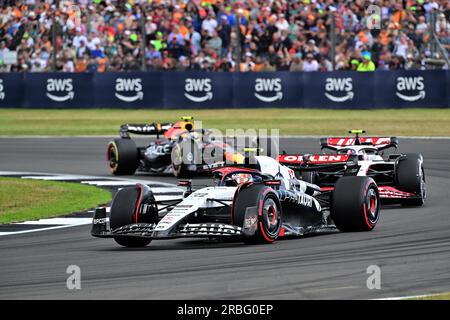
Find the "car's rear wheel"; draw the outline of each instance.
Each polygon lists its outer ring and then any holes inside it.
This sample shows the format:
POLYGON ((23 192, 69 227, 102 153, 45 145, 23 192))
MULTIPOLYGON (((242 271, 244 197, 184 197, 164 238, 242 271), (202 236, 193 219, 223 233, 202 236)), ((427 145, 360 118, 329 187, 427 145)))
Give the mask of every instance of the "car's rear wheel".
MULTIPOLYGON (((112 231, 123 226, 138 222, 135 215, 137 202, 140 194, 140 189, 137 187, 125 187, 117 192, 111 204, 110 227, 112 231)), ((151 239, 134 237, 118 236, 113 238, 118 244, 127 247, 143 247, 147 245, 151 242, 151 239)))
POLYGON ((247 208, 254 207, 256 208, 258 216, 255 234, 252 236, 245 238, 245 243, 271 243, 275 241, 279 235, 282 223, 282 214, 281 205, 277 196, 272 189, 263 185, 254 184, 250 185, 243 185, 238 189, 234 199, 232 211, 232 224, 239 226, 244 226, 245 215, 247 208))
POLYGON ((380 209, 380 205, 379 194, 377 186, 373 179, 368 177, 346 176, 339 179, 336 184, 332 196, 331 217, 337 228, 341 231, 349 232, 356 231, 371 231, 376 225, 379 219, 380 209))
POLYGON ((107 144, 107 157, 108 165, 112 173, 116 175, 130 175, 134 174, 138 166, 139 162, 138 154, 138 150, 135 143, 132 139, 115 139, 107 144))
POLYGON ((194 165, 201 164, 201 154, 200 149, 195 141, 189 139, 181 141, 174 146, 171 153, 172 165, 174 176, 180 179, 193 178, 194 172, 188 168, 190 165, 194 165))
POLYGON ((418 198, 408 199, 402 199, 400 203, 404 206, 421 206, 424 204, 426 197, 426 192, 425 175, 423 165, 423 158, 421 154, 406 154, 406 158, 400 159, 398 163, 397 170, 397 186, 399 190, 415 194, 418 198))

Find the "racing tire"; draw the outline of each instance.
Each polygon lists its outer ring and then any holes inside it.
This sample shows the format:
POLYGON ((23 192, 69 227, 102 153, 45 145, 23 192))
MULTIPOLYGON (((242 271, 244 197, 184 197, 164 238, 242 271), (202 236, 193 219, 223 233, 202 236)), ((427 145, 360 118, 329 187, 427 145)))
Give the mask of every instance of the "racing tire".
POLYGON ((172 158, 172 163, 173 173, 176 178, 181 179, 188 179, 194 177, 194 172, 187 167, 191 164, 198 164, 202 162, 198 159, 201 159, 200 149, 194 141, 188 140, 183 140, 182 142, 178 143, 173 147, 171 156, 172 158), (190 152, 185 153, 184 150, 188 150, 190 152))
POLYGON ((264 185, 256 184, 243 184, 237 190, 233 201, 232 214, 232 224, 238 226, 243 227, 245 217, 246 209, 250 207, 256 207, 258 214, 258 218, 256 230, 254 236, 247 236, 244 240, 245 243, 250 244, 273 243, 278 237, 280 233, 282 224, 282 208, 278 197, 272 189, 264 185))
POLYGON ((373 179, 369 177, 349 176, 344 176, 337 181, 332 196, 331 217, 339 231, 347 232, 370 231, 376 226, 379 219, 380 209, 380 203, 379 192, 376 184, 373 179))
POLYGON ((420 154, 406 154, 406 158, 400 159, 398 163, 397 170, 397 188, 402 191, 413 193, 418 196, 418 198, 408 199, 401 199, 400 202, 402 206, 422 206, 424 203, 426 198, 426 194, 425 175, 423 167, 423 156, 420 154))
POLYGON ((111 171, 114 175, 130 175, 134 174, 138 167, 139 162, 138 151, 136 144, 132 139, 115 139, 109 142, 107 146, 107 159, 109 167, 111 171))
MULTIPOLYGON (((135 216, 136 205, 140 194, 140 189, 136 187, 125 187, 117 192, 112 202, 110 212, 110 228, 113 230, 126 225, 137 223, 135 216)), ((120 245, 126 247, 143 247, 147 245, 151 242, 152 239, 144 238, 120 236, 113 239, 120 245)))

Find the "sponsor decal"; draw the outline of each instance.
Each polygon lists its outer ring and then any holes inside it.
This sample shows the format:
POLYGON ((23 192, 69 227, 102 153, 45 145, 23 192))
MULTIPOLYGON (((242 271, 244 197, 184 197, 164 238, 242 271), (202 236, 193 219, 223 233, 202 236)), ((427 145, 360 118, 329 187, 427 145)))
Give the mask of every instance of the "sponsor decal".
POLYGON ((326 78, 325 83, 325 96, 330 100, 334 102, 338 102, 338 103, 347 101, 352 100, 354 96, 352 78, 326 78))
POLYGON ((283 100, 282 83, 280 78, 257 78, 255 81, 255 91, 254 93, 255 97, 261 101, 270 103, 279 100, 283 100))
MULTIPOLYGON (((346 155, 312 155, 308 157, 308 163, 318 164, 325 163, 330 163, 345 162, 350 158, 346 155)), ((278 161, 282 163, 295 163, 300 164, 304 162, 304 156, 300 155, 281 155, 278 157, 278 161)))
POLYGON ((398 77, 396 87, 397 91, 396 92, 397 97, 405 101, 410 102, 417 101, 421 99, 425 99, 426 94, 424 82, 424 78, 421 76, 415 77, 398 77))
POLYGON ((51 78, 47 79, 46 94, 48 98, 56 102, 63 102, 69 100, 73 100, 75 95, 72 80, 71 78, 59 79, 51 78))
POLYGON ((5 98, 5 94, 4 90, 3 79, 0 79, 0 100, 4 100, 5 98))
POLYGON ((204 102, 213 99, 212 86, 211 79, 207 78, 187 78, 185 81, 185 91, 184 96, 188 99, 194 102, 204 102))
POLYGON ((277 193, 279 193, 279 197, 280 201, 286 201, 298 204, 312 209, 314 204, 316 211, 321 211, 322 209, 318 201, 311 196, 307 195, 308 194, 301 193, 285 190, 281 190, 277 193))
POLYGON ((142 82, 142 78, 117 78, 115 85, 115 96, 120 100, 126 102, 133 102, 138 100, 142 100, 144 96, 142 82))
POLYGON ((299 193, 297 200, 297 202, 301 205, 309 207, 312 207, 312 202, 313 204, 312 198, 306 195, 300 194, 299 193))
POLYGON ((155 145, 157 144, 149 146, 144 153, 149 156, 159 156, 169 154, 171 153, 171 146, 167 144, 161 145, 155 145))
MULTIPOLYGON (((385 145, 391 143, 391 139, 388 137, 360 137, 360 142, 363 144, 371 144, 375 146, 385 145)), ((330 146, 353 146, 355 143, 355 138, 328 138, 326 143, 330 146)))
POLYGON ((93 223, 94 225, 99 224, 106 224, 106 218, 99 218, 97 219, 93 219, 93 223))
POLYGON ((203 224, 186 224, 180 232, 180 233, 185 234, 195 234, 202 235, 200 234, 209 235, 240 234, 243 229, 240 227, 229 225, 213 223, 205 223, 203 224))

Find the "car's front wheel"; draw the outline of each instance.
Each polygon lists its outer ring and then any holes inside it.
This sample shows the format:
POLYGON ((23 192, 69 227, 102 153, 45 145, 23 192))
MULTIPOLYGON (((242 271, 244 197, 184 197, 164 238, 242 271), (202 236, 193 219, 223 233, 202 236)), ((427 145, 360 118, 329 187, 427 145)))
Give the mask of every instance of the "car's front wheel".
MULTIPOLYGON (((110 227, 112 231, 123 226, 135 223, 137 224, 136 207, 140 193, 140 189, 137 187, 125 187, 117 192, 112 202, 110 212, 110 227)), ((119 245, 127 247, 143 247, 147 245, 151 242, 151 239, 128 236, 118 236, 113 238, 119 245)))
POLYGON ((253 236, 247 237, 245 240, 246 243, 272 243, 277 239, 280 233, 282 224, 282 210, 280 202, 274 191, 265 185, 253 184, 251 185, 243 185, 239 187, 234 198, 232 212, 233 224, 237 226, 244 226, 246 212, 248 208, 255 207, 257 213, 256 230, 253 236))

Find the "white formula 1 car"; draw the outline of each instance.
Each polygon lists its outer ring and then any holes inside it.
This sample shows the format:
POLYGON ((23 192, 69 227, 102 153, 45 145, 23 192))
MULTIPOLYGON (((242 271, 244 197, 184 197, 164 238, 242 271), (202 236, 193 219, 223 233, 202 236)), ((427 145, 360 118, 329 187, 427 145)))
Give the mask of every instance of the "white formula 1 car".
POLYGON ((347 231, 371 231, 375 226, 379 218, 379 192, 376 184, 372 178, 363 176, 349 176, 338 179, 333 190, 322 191, 319 186, 296 179, 294 171, 267 156, 254 156, 255 162, 251 168, 242 166, 224 167, 217 169, 213 172, 215 185, 193 190, 189 180, 180 181, 180 185, 186 186, 186 191, 180 199, 168 201, 156 201, 150 187, 140 184, 119 190, 112 201, 109 222, 104 208, 98 208, 95 212, 91 233, 95 237, 112 238, 121 245, 128 247, 139 247, 147 245, 153 240, 186 237, 204 237, 208 238, 233 237, 240 239, 247 243, 270 243, 281 237, 302 235, 310 233, 334 230, 347 231))

